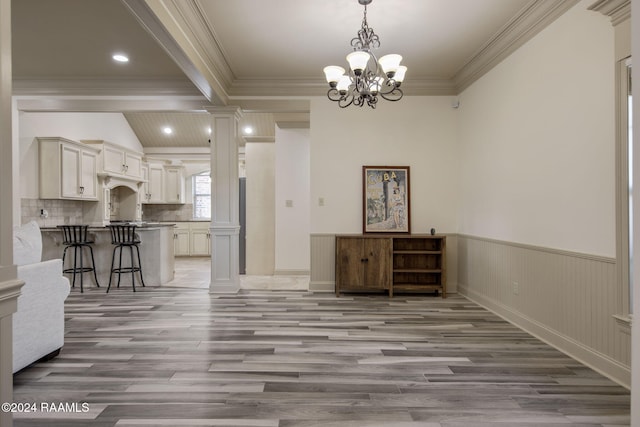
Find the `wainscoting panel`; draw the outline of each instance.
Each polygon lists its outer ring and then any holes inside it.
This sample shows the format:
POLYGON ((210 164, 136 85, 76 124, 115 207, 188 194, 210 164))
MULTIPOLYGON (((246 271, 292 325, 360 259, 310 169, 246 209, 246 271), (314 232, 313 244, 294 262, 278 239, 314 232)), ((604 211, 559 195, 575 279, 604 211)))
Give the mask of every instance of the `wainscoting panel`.
POLYGON ((311 268, 309 290, 314 291, 328 291, 333 292, 335 289, 335 234, 310 234, 310 241, 311 246, 310 251, 311 257, 310 266, 311 268))
POLYGON ((630 336, 619 328, 614 317, 618 312, 619 293, 616 284, 616 266, 615 259, 498 241, 462 235, 458 235, 458 291, 472 300, 490 309, 503 317, 625 386, 630 388, 630 336))

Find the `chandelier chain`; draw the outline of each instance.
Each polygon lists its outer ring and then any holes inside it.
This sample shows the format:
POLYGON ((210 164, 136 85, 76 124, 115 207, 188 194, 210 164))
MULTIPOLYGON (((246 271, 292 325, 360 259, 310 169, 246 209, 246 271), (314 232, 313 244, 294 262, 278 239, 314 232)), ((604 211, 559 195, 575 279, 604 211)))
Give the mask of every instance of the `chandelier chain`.
POLYGON ((367 17, 367 8, 365 4, 364 9, 364 16, 362 21, 361 28, 358 32, 356 37, 351 40, 351 46, 356 50, 362 50, 366 51, 370 53, 372 49, 380 48, 380 41, 378 36, 371 27, 368 26, 367 17))

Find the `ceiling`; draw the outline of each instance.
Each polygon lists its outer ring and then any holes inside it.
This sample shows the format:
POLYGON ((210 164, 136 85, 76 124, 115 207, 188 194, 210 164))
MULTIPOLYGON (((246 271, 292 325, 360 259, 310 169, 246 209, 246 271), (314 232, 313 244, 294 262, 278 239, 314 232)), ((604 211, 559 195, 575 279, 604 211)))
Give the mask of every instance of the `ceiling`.
MULTIPOLYGON (((214 106, 238 105, 244 110, 243 125, 255 121, 253 139, 268 141, 273 138, 273 123, 308 123, 309 97, 325 95, 328 88, 321 70, 326 65, 346 65, 345 55, 351 51, 349 43, 360 27, 364 8, 353 0, 12 0, 12 20, 14 93, 24 99, 22 104, 24 111, 122 111, 144 147, 207 146, 208 115, 204 108, 214 106), (116 52, 129 54, 130 62, 122 65, 111 61, 111 55, 116 52), (177 131, 169 139, 160 132, 161 127, 173 123, 177 131)), ((380 37, 381 46, 377 54, 400 53, 408 70, 403 89, 406 95, 455 95, 574 4, 578 0, 374 0, 367 8, 368 23, 380 37)))

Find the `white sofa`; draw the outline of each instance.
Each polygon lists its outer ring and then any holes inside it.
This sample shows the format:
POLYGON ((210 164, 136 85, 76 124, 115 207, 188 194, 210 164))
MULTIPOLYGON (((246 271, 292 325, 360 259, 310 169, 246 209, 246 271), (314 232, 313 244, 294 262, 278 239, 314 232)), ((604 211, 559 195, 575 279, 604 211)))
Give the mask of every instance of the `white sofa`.
POLYGON ((69 280, 63 276, 61 259, 41 261, 42 251, 42 237, 37 223, 33 222, 14 228, 13 238, 14 262, 17 266, 17 277, 25 282, 17 302, 17 311, 13 316, 13 369, 14 373, 41 359, 57 355, 64 343, 64 302, 70 291, 69 280))

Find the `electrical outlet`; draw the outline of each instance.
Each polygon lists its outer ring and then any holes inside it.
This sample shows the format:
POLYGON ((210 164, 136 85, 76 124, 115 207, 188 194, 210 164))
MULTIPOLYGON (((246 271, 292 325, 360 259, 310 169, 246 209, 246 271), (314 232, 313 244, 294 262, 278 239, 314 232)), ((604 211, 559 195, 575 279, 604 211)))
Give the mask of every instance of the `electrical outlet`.
POLYGON ((514 281, 512 284, 513 294, 515 295, 519 295, 519 283, 514 281))

